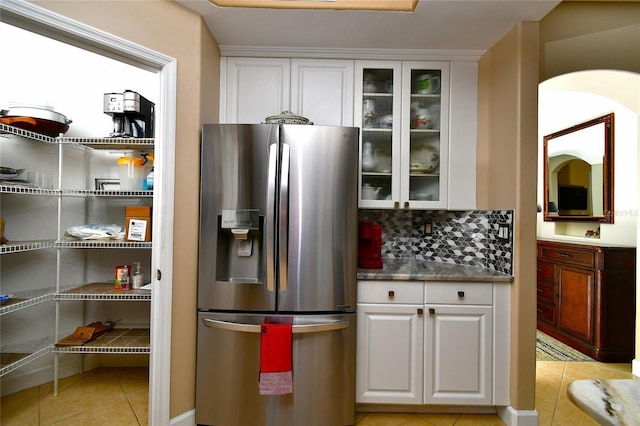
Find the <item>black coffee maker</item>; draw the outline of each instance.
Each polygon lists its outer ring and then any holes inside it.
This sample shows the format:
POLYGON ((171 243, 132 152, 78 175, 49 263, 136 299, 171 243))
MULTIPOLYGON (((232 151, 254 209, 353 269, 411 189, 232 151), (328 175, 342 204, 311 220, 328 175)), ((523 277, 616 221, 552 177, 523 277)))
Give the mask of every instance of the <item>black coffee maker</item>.
POLYGON ((126 90, 122 93, 105 93, 103 102, 104 108, 104 113, 113 117, 113 132, 109 135, 113 137, 154 138, 154 126, 155 104, 142 96, 136 92, 130 90, 126 90))

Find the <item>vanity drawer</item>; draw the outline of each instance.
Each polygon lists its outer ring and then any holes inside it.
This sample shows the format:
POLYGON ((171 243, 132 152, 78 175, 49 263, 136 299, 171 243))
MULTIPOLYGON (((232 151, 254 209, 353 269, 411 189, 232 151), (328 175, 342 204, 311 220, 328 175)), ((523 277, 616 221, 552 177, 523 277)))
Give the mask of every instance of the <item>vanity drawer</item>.
POLYGON ((555 303, 554 298, 555 300, 555 285, 551 284, 543 283, 538 282, 537 286, 537 290, 538 300, 545 299, 551 302, 555 303))
POLYGON ((556 321, 556 316, 557 310, 554 304, 538 301, 537 306, 537 319, 544 321, 553 325, 555 325, 556 321))
POLYGON ((558 262, 569 263, 580 266, 591 268, 595 267, 595 252, 591 250, 582 250, 570 248, 563 248, 540 246, 540 256, 547 259, 553 260, 558 262))
POLYGON ((358 281, 358 292, 357 299, 358 303, 386 303, 409 304, 422 304, 424 296, 424 283, 421 281, 358 281))
POLYGON ((554 281, 554 265, 546 262, 537 261, 537 276, 538 280, 544 280, 552 282, 554 281))
POLYGON ((425 303, 430 304, 464 304, 491 305, 493 302, 493 283, 487 283, 451 282, 444 282, 442 283, 427 283, 425 290, 425 303))

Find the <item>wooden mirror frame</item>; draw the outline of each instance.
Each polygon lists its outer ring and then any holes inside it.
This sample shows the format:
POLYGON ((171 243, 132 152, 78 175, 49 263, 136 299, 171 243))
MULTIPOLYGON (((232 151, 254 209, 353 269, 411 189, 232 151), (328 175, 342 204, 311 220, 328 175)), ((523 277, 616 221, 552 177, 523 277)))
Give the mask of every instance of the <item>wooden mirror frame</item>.
MULTIPOLYGON (((544 153, 543 157, 544 165, 544 192, 543 209, 544 221, 563 221, 614 223, 614 178, 614 112, 606 115, 584 122, 554 133, 544 137, 544 153), (580 131, 584 131, 585 138, 588 134, 591 140, 586 140, 585 143, 591 143, 602 144, 603 159, 602 166, 603 197, 602 204, 602 214, 594 215, 592 210, 589 214, 578 214, 564 213, 559 210, 558 199, 554 197, 552 201, 558 208, 556 213, 549 210, 550 203, 549 184, 550 179, 549 154, 549 143, 553 146, 555 141, 559 142, 559 138, 569 135, 574 139, 580 131), (594 127, 602 125, 603 129, 602 134, 594 127), (595 131, 595 135, 589 134, 595 131), (592 131, 587 133, 588 129, 592 131)), ((593 198, 592 191, 588 190, 588 194, 593 198)))

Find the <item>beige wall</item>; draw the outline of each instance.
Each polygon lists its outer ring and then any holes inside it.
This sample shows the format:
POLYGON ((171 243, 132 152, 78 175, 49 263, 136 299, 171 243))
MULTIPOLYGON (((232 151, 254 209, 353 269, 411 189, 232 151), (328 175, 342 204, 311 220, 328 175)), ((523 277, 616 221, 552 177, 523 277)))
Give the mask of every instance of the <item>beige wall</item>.
POLYGON ((535 331, 536 326, 535 243, 536 214, 533 207, 536 203, 537 113, 537 86, 539 82, 554 76, 580 70, 609 68, 640 72, 640 3, 621 2, 568 2, 562 3, 538 23, 523 23, 516 27, 480 59, 480 70, 477 199, 479 209, 515 208, 514 244, 514 281, 512 299, 511 362, 511 405, 518 410, 535 409, 535 331))
POLYGON ((482 57, 479 63, 479 121, 477 179, 477 208, 482 209, 514 209, 514 282, 512 286, 510 345, 510 390, 511 406, 518 410, 533 410, 535 406, 535 343, 536 321, 535 245, 536 203, 537 113, 537 63, 538 23, 520 23, 482 57))
POLYGON ((613 69, 624 70, 640 73, 640 2, 563 1, 540 21, 540 82, 558 75, 576 71, 598 69, 613 69))
POLYGON ((48 0, 32 2, 43 7, 139 44, 177 59, 177 124, 175 169, 176 173, 175 185, 174 238, 174 271, 173 294, 170 414, 172 418, 192 410, 195 404, 196 311, 196 300, 199 166, 200 133, 202 121, 215 122, 218 116, 219 52, 217 44, 202 21, 200 16, 172 1, 162 0, 152 1, 67 1, 48 0))

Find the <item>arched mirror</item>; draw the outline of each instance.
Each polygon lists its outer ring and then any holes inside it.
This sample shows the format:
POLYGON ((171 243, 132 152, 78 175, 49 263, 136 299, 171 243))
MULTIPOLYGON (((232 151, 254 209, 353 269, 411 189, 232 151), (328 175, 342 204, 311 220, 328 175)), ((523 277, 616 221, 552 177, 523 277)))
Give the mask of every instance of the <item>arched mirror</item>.
POLYGON ((544 221, 591 221, 605 223, 613 223, 613 185, 614 113, 605 115, 554 133, 544 137, 544 221))

